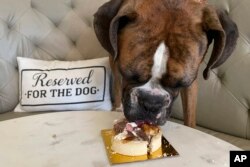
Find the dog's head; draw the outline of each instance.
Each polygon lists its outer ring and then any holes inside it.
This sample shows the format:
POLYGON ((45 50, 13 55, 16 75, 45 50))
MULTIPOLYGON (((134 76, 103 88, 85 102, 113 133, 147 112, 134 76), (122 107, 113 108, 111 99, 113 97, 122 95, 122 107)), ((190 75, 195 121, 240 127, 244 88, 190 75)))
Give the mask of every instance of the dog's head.
POLYGON ((189 86, 196 79, 199 67, 207 51, 209 45, 214 41, 213 51, 206 68, 203 73, 204 78, 208 79, 210 69, 217 67, 223 63, 231 54, 235 46, 238 35, 237 25, 228 17, 225 11, 220 10, 208 5, 202 0, 111 0, 100 7, 95 15, 94 26, 97 37, 104 48, 111 54, 113 61, 121 74, 123 95, 122 99, 125 115, 130 121, 141 120, 147 120, 159 124, 164 124, 169 116, 172 104, 179 92, 180 88, 189 86))

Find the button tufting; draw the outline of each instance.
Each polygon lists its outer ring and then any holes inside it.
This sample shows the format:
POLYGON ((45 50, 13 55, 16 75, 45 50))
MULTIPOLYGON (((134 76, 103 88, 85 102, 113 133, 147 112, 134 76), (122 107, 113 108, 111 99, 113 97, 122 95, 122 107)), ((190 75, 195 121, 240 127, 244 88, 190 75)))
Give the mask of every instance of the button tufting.
POLYGON ((33 42, 33 44, 34 48, 38 48, 38 43, 37 42, 33 42))
POLYGON ((91 19, 87 18, 84 18, 83 21, 85 24, 86 25, 89 27, 92 27, 92 23, 91 19))
POLYGON ((12 29, 13 25, 11 23, 7 23, 7 25, 8 29, 12 29))
POLYGON ((224 82, 225 78, 225 73, 221 73, 223 74, 218 74, 217 76, 219 81, 222 82, 224 82))
POLYGON ((71 6, 70 6, 73 10, 75 7, 75 5, 72 1, 72 0, 71 1, 71 5, 70 3, 71 6))
POLYGON ((68 7, 73 9, 74 7, 75 9, 75 6, 72 1, 73 0, 68 0, 68 2, 66 2, 66 4, 68 7))
POLYGON ((14 25, 14 22, 13 24, 10 20, 9 22, 6 22, 7 26, 7 27, 10 31, 13 27, 14 25))
POLYGON ((33 1, 31 0, 30 8, 31 6, 31 8, 35 8, 35 5, 33 1))
POLYGON ((73 41, 72 39, 72 43, 75 47, 76 45, 76 41, 73 41))
POLYGON ((60 22, 57 22, 57 23, 51 20, 51 22, 55 25, 53 26, 58 27, 60 24, 60 22))

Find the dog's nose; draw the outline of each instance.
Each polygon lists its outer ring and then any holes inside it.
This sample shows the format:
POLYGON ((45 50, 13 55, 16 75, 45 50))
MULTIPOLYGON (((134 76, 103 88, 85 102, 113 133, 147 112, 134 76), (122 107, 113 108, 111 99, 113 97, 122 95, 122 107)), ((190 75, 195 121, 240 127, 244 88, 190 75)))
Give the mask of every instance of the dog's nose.
POLYGON ((146 111, 153 112, 157 112, 165 108, 169 107, 170 103, 171 103, 171 99, 169 94, 163 94, 165 95, 159 94, 155 94, 151 92, 147 91, 140 91, 138 94, 138 102, 139 106, 143 108, 146 111))

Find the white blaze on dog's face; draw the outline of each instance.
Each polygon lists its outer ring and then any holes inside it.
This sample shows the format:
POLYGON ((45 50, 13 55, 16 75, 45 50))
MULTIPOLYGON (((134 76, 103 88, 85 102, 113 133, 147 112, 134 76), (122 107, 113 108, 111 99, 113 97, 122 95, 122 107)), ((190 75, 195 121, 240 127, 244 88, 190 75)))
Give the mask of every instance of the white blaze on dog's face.
POLYGON ((151 94, 156 96, 159 95, 169 95, 169 93, 165 90, 164 90, 160 84, 160 81, 162 77, 167 71, 167 63, 169 55, 169 51, 167 46, 166 46, 164 42, 161 42, 159 46, 157 48, 155 53, 153 57, 153 64, 151 72, 151 78, 147 83, 142 86, 135 88, 138 89, 138 88, 141 89, 143 91, 147 91, 151 94))
MULTIPOLYGON (((170 105, 172 100, 170 94, 161 86, 160 81, 163 75, 166 74, 167 70, 167 64, 169 56, 169 52, 168 48, 165 44, 164 42, 161 42, 157 48, 154 55, 153 56, 153 65, 151 71, 151 77, 148 82, 143 85, 138 87, 134 87, 131 92, 130 97, 131 102, 132 106, 138 110, 138 108, 144 112, 147 113, 147 112, 152 113, 152 120, 148 120, 154 122, 163 118, 161 117, 166 117, 166 111, 167 109, 170 105)), ((165 121, 164 119, 161 121, 165 121)))
POLYGON ((169 55, 169 51, 167 47, 164 43, 163 41, 158 47, 154 55, 154 63, 152 69, 152 78, 161 79, 162 75, 165 73, 166 73, 167 68, 166 68, 169 55))

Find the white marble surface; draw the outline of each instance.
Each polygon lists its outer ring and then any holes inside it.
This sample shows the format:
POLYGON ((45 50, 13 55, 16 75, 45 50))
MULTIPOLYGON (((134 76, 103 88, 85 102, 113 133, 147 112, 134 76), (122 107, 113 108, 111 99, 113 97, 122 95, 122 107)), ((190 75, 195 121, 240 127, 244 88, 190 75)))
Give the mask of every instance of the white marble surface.
MULTIPOLYGON (((44 114, 31 116, 5 121, 0 122, 0 166, 3 167, 87 167, 106 167, 110 165, 106 155, 100 132, 101 129, 106 129, 112 127, 113 120, 122 117, 121 113, 109 112, 84 112, 61 112, 44 114)), ((181 167, 229 167, 229 150, 240 150, 240 149, 228 143, 199 131, 169 121, 165 126, 162 127, 164 135, 181 155, 176 157, 150 161, 133 163, 115 166, 128 167, 154 167, 158 166, 181 167)))

